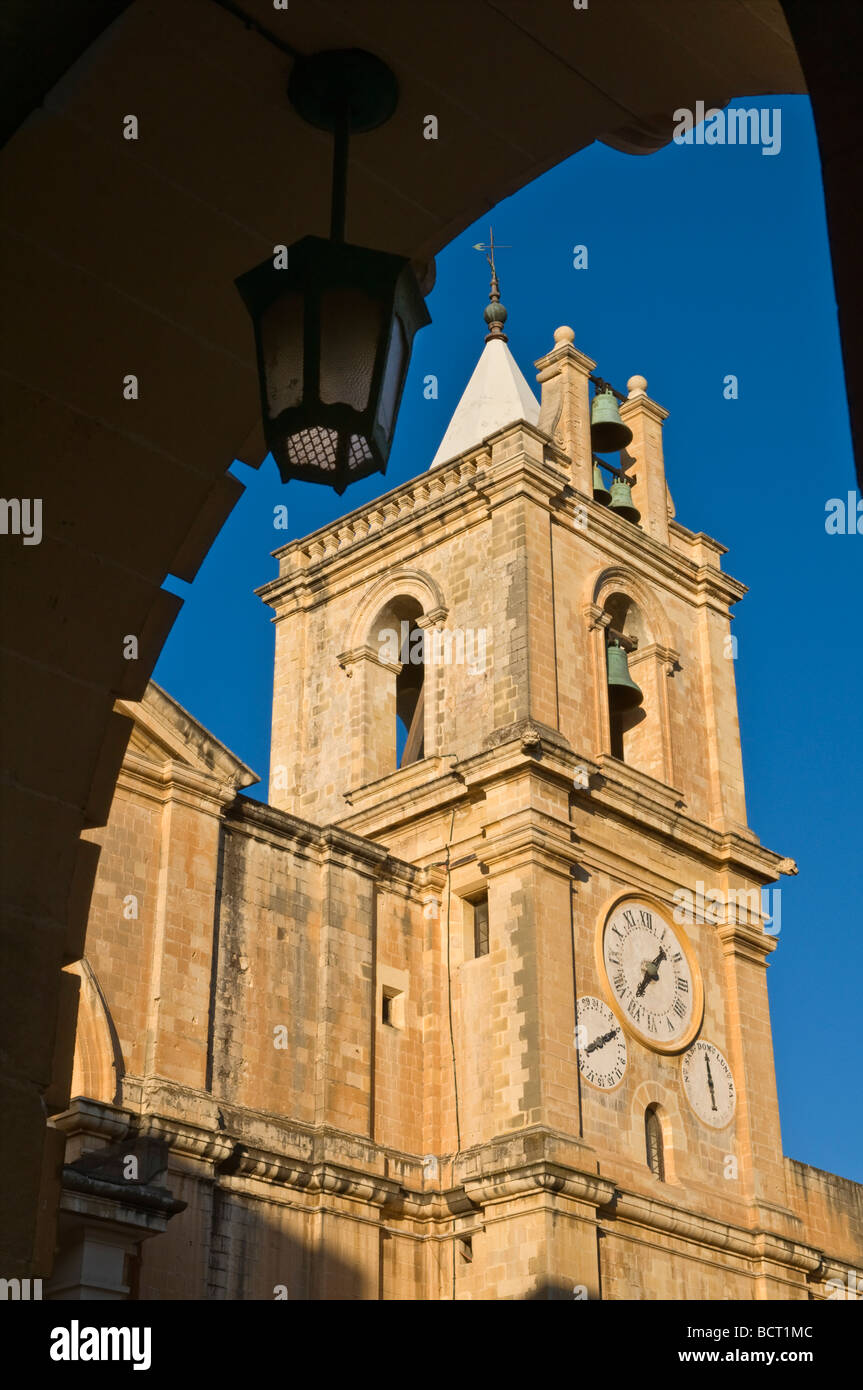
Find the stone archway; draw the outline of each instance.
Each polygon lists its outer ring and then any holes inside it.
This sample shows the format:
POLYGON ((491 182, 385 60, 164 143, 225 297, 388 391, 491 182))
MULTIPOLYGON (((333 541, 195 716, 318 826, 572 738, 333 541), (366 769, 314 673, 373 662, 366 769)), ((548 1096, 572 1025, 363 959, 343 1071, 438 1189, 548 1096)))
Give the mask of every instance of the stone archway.
MULTIPOLYGON (((7 196, 6 359, 0 368, 0 394, 9 433, 6 497, 40 499, 44 533, 37 547, 3 535, 4 588, 13 600, 5 625, 4 918, 8 963, 3 975, 4 1070, 0 1092, 10 1150, 4 1154, 3 1266, 10 1276, 46 1270, 53 1250, 52 1202, 39 1199, 47 1135, 42 1096, 70 1058, 53 1054, 62 966, 80 959, 98 847, 79 838, 82 829, 104 823, 130 729, 114 701, 140 698, 181 602, 160 587, 168 573, 191 580, 242 490, 226 470, 235 453, 254 465, 263 457, 251 337, 232 280, 280 240, 305 234, 310 211, 324 205, 329 175, 322 134, 300 127, 283 100, 290 42, 275 46, 260 35, 273 21, 272 5, 246 0, 250 27, 207 0, 142 5, 110 1, 64 20, 46 43, 42 12, 26 4, 13 5, 8 47, 19 81, 1 85, 8 100, 2 167, 7 196), (299 189, 271 175, 272 148, 290 149, 299 189), (140 121, 140 141, 123 141, 122 123, 132 104, 140 121), (123 396, 126 376, 137 377, 138 399, 123 396), (24 998, 37 1000, 35 1020, 20 1015, 24 998), (123 656, 129 634, 139 643, 134 661, 123 656)), ((356 25, 393 54, 409 97, 388 141, 363 152, 362 175, 377 192, 357 217, 356 236, 427 264, 434 252, 489 206, 597 137, 647 151, 664 142, 654 114, 713 80, 727 92, 803 90, 799 67, 775 3, 766 19, 741 9, 741 33, 731 40, 709 10, 701 12, 695 35, 638 34, 646 8, 633 3, 629 12, 631 71, 621 62, 611 14, 607 41, 586 61, 576 24, 557 32, 539 8, 518 21, 501 11, 490 39, 486 7, 477 1, 453 7, 448 45, 471 52, 493 42, 495 69, 525 91, 488 122, 487 95, 469 72, 452 72, 451 91, 441 92, 439 75, 447 50, 413 43, 403 14, 359 2, 343 15, 331 6, 308 18, 307 42, 319 48, 349 44, 356 25), (440 96, 442 143, 426 151, 409 115, 431 90, 440 96), (635 81, 653 66, 657 82, 635 101, 635 81)), ((834 64, 861 12, 850 4, 831 22, 795 0, 784 1, 804 58, 820 75, 825 46, 831 53, 830 82, 817 82, 816 111, 823 148, 848 147, 848 126, 830 118, 844 103, 834 64)), ((858 235, 839 161, 824 162, 846 352, 862 355, 849 309, 858 235)))

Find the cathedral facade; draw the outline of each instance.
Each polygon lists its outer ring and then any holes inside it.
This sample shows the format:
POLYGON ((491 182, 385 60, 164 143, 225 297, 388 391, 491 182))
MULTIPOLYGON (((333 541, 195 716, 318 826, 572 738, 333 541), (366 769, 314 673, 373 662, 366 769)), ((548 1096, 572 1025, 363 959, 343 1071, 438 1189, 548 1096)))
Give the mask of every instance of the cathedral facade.
POLYGON ((722 569, 723 545, 678 523, 664 475, 661 408, 638 375, 610 410, 628 437, 617 464, 599 473, 591 431, 592 362, 563 327, 538 365, 539 400, 511 357, 499 316, 430 469, 331 525, 279 550, 279 575, 259 591, 277 626, 269 805, 242 796, 257 776, 156 685, 122 710, 135 724, 106 829, 89 833, 102 847, 80 984, 73 1101, 53 1122, 66 1136, 58 1254, 48 1297, 164 1299, 817 1299, 853 1296, 863 1285, 863 1187, 783 1156, 765 973, 775 943, 761 890, 797 867, 762 844, 747 825, 729 612, 746 590, 722 569))

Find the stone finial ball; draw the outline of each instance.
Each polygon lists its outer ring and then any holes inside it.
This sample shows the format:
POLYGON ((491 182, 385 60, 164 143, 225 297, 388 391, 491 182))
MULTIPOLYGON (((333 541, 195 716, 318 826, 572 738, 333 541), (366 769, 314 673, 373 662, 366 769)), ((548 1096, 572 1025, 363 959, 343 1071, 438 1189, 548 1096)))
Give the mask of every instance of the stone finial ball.
POLYGON ((647 380, 642 376, 638 375, 634 375, 627 381, 627 388, 629 397, 646 393, 647 387, 647 380))
POLYGON ((573 343, 575 335, 574 331, 571 327, 564 325, 555 329, 553 336, 555 343, 573 343))

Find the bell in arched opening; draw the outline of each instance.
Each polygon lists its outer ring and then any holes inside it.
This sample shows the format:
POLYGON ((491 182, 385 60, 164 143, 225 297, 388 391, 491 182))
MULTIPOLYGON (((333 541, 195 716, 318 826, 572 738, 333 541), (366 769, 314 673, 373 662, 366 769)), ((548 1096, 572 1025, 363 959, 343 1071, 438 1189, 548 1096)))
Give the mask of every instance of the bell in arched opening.
POLYGON ((622 421, 614 393, 609 387, 596 392, 593 398, 591 410, 591 448, 598 453, 606 453, 619 451, 627 447, 633 437, 631 429, 622 421))
POLYGON ((607 669, 609 704, 612 711, 618 713, 633 709, 641 705, 644 699, 643 693, 640 688, 632 679, 629 673, 627 653, 616 638, 607 648, 607 669))
POLYGON ((628 481, 619 477, 612 484, 609 510, 624 519, 634 524, 638 523, 641 514, 635 507, 632 500, 631 486, 628 481))
POLYGON ((598 464, 594 463, 593 470, 593 496, 594 500, 604 506, 608 506, 611 500, 611 493, 606 486, 598 464))

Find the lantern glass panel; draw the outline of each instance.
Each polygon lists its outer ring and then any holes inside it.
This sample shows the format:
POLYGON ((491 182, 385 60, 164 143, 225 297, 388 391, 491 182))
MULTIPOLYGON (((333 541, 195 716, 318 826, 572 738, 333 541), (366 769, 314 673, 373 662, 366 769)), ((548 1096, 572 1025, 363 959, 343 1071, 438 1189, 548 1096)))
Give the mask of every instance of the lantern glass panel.
POLYGON ((377 354, 381 323, 382 305, 363 290, 344 287, 334 287, 323 292, 320 306, 321 330, 320 399, 326 405, 342 403, 360 412, 367 407, 377 354))
POLYGON ((268 407, 271 418, 275 418, 284 410, 299 405, 303 397, 304 300, 301 292, 293 291, 278 296, 262 314, 260 331, 268 407))
POLYGON ((334 471, 338 438, 338 431, 321 427, 314 427, 288 436, 284 445, 288 459, 293 466, 301 468, 316 468, 323 472, 334 471))
POLYGON ((393 319, 388 355, 385 368, 378 411, 378 422, 388 439, 391 433, 406 369, 408 353, 407 337, 400 317, 396 314, 393 319))

